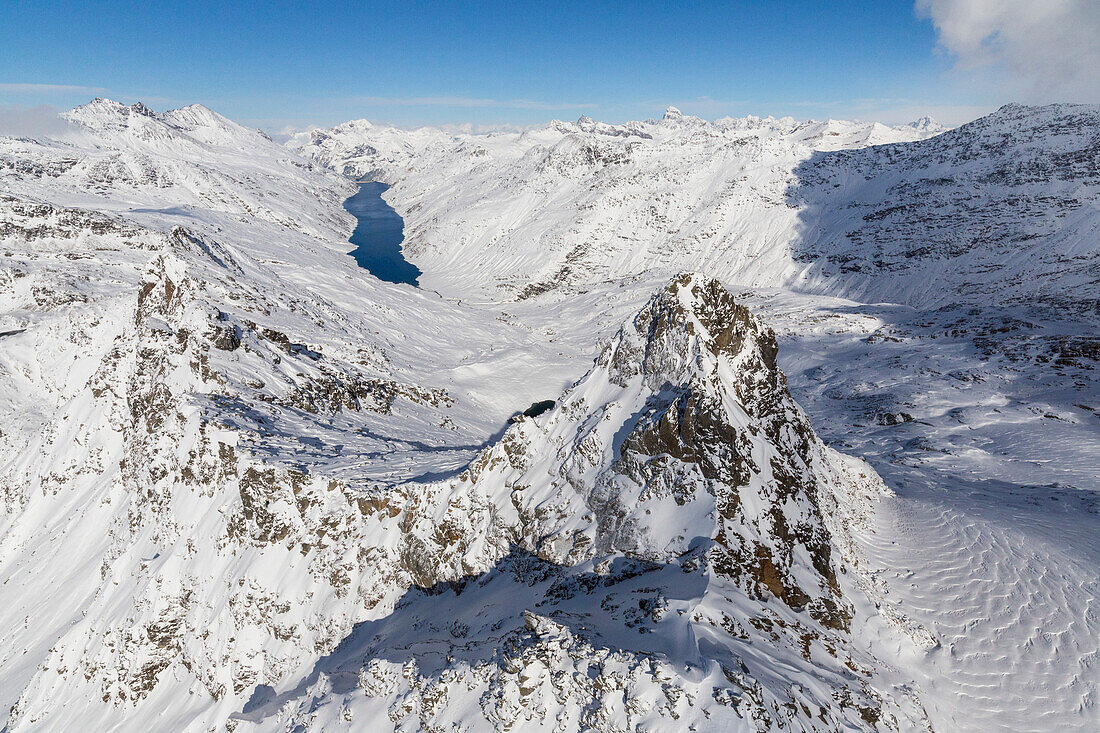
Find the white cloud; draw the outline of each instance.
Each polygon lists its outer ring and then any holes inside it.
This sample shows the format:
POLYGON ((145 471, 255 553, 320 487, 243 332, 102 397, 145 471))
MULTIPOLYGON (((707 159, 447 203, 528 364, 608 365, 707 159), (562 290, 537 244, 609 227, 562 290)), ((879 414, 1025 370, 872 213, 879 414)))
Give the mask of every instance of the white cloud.
POLYGON ((15 105, 0 105, 0 136, 19 137, 58 137, 73 130, 73 126, 59 116, 60 109, 47 104, 30 107, 15 105))
POLYGON ((932 20, 943 49, 956 57, 958 70, 978 76, 991 72, 1006 92, 1030 102, 1057 101, 1100 102, 1100 2, 1096 0, 917 0, 917 13, 932 20))
POLYGON ((81 93, 82 94, 99 94, 109 91, 103 88, 87 86, 25 83, 0 83, 0 93, 4 93, 48 96, 51 95, 81 93))

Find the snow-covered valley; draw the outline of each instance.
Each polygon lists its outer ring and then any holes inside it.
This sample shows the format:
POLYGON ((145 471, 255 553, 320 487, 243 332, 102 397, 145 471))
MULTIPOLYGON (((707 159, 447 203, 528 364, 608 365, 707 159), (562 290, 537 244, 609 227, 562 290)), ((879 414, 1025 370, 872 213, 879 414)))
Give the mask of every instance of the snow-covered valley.
POLYGON ((68 113, 70 132, 52 139, 0 138, 0 702, 5 730, 545 730, 1095 730, 1100 723, 1100 108, 1010 106, 958 129, 746 118, 707 122, 670 109, 662 119, 613 126, 588 120, 482 135, 383 127, 360 121, 294 137, 285 147, 197 105, 165 113, 99 100, 68 113), (405 220, 404 256, 422 271, 419 288, 378 281, 348 257, 354 220, 342 207, 360 177, 392 184, 384 197, 405 220), (536 417, 515 416, 543 399, 556 404, 536 417))

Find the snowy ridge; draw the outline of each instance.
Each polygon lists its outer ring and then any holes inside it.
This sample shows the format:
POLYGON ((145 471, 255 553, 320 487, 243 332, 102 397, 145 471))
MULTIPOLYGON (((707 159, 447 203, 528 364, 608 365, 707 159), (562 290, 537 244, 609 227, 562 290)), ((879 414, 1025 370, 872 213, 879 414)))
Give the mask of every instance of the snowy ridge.
POLYGON ((883 687, 873 659, 855 650, 846 637, 854 609, 846 593, 862 593, 851 536, 867 526, 865 511, 888 491, 869 467, 822 446, 787 393, 775 363, 775 338, 716 282, 684 275, 662 290, 606 346, 589 373, 561 396, 549 413, 520 420, 453 482, 386 492, 371 500, 379 519, 393 528, 378 534, 385 550, 429 596, 411 592, 386 620, 362 625, 300 685, 284 695, 259 695, 240 718, 258 723, 330 725, 389 717, 396 725, 527 728, 627 730, 688 717, 713 730, 829 727, 920 726, 920 704, 883 687), (456 687, 477 700, 481 711, 470 711, 455 698, 456 687), (440 601, 455 610, 442 618, 432 610, 440 601))
POLYGON ((75 129, 60 140, 0 139, 0 180, 9 193, 98 210, 135 212, 176 218, 178 224, 209 211, 233 215, 237 220, 261 219, 317 237, 333 238, 344 230, 350 220, 338 205, 353 189, 334 174, 298 158, 257 131, 240 126, 197 104, 158 115, 140 103, 128 107, 107 99, 98 99, 63 114, 75 129))
MULTIPOLYGON (((282 676, 309 658, 315 644, 334 644, 354 619, 359 597, 348 598, 340 570, 345 549, 331 545, 338 525, 357 515, 353 497, 331 479, 309 474, 310 456, 285 450, 282 440, 310 440, 312 421, 342 411, 360 425, 407 403, 413 424, 426 422, 445 395, 389 381, 385 361, 369 351, 347 355, 317 343, 310 348, 274 328, 282 310, 282 328, 296 325, 285 306, 325 311, 292 295, 281 303, 246 281, 254 265, 216 243, 177 228, 165 235, 81 213, 7 201, 5 210, 14 215, 5 240, 19 263, 6 316, 19 318, 20 327, 5 332, 4 434, 0 439, 4 484, 4 532, 0 558, 12 596, 3 620, 6 674, 12 727, 65 729, 80 721, 110 728, 161 710, 171 728, 223 719, 241 704, 234 698, 259 674, 282 676), (275 481, 295 488, 287 503, 252 505, 249 498, 275 481), (276 538, 312 546, 313 552, 263 550, 276 538), (291 467, 261 459, 272 452, 295 458, 291 467), (233 322, 243 313, 263 317, 265 325, 233 322), (58 690, 67 690, 69 705, 54 706, 58 690), (268 430, 252 432, 245 418, 259 420, 268 430), (270 411, 267 421, 249 405, 270 411), (50 529, 35 530, 44 517, 50 529)), ((378 442, 364 436, 362 449, 377 449, 378 442)), ((267 285, 280 280, 268 271, 267 285)))
MULTIPOLYGON (((353 187, 246 130, 227 159, 218 139, 208 144, 164 122, 164 117, 110 103, 74 142, 3 140, 6 188, 35 199, 4 195, 0 231, 3 282, 0 457, 4 505, 0 556, 6 588, 0 627, 5 673, 2 702, 12 729, 137 726, 155 709, 170 728, 217 725, 246 702, 251 685, 278 680, 337 643, 375 601, 348 584, 367 560, 340 540, 361 515, 354 485, 405 481, 413 472, 454 470, 468 461, 506 405, 489 410, 475 398, 456 406, 431 366, 441 352, 459 361, 473 333, 518 344, 528 332, 480 313, 459 311, 420 291, 393 292, 358 269, 346 252, 351 222, 338 203, 353 187), (160 142, 142 152, 152 169, 187 172, 167 188, 113 177, 103 187, 81 175, 101 155, 132 157, 148 128, 160 142), (37 167, 42 152, 60 148, 83 155, 66 174, 55 176, 37 167), (283 200, 275 217, 260 217, 250 201, 283 200), (103 215, 40 201, 85 202, 103 215), (420 326, 395 325, 399 313, 418 313, 420 326), (68 705, 55 706, 59 690, 67 690, 68 705), (283 491, 271 504, 258 496, 283 491), (171 205, 192 196, 193 207, 171 205)), ((537 347, 507 363, 536 373, 547 359, 537 347)))

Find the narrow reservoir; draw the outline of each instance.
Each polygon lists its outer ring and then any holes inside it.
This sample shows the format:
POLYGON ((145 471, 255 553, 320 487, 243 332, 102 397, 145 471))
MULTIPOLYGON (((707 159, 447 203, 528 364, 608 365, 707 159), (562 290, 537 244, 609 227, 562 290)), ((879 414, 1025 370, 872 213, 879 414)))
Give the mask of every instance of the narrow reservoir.
POLYGON ((414 265, 405 260, 401 251, 403 239, 403 219, 382 199, 382 194, 389 188, 388 184, 377 182, 361 182, 357 193, 345 201, 344 208, 358 219, 358 223, 349 241, 358 247, 350 253, 359 265, 381 280, 417 286, 421 271, 414 265))

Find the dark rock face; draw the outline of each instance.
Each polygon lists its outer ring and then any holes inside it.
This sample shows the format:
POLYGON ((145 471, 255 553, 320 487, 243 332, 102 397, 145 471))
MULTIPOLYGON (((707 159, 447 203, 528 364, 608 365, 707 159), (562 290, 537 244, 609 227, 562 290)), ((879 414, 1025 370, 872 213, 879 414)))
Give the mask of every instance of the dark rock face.
POLYGON ((839 593, 830 540, 818 503, 819 483, 814 464, 821 445, 786 388, 786 380, 776 366, 777 349, 774 333, 761 324, 718 283, 682 275, 652 301, 633 323, 646 336, 642 369, 662 381, 672 398, 651 400, 623 442, 615 469, 649 491, 666 491, 682 505, 700 489, 713 498, 718 517, 710 560, 715 571, 740 583, 753 594, 763 597, 770 593, 796 610, 806 609, 826 626, 846 628, 851 612, 839 593), (710 369, 699 369, 699 360, 686 359, 692 373, 687 384, 675 384, 685 376, 666 369, 681 356, 662 350, 661 344, 671 344, 715 359, 710 369), (794 578, 794 556, 800 552, 809 558, 817 582, 804 589, 794 578), (732 398, 737 406, 731 413, 724 403, 732 398), (761 462, 761 443, 766 444, 766 462, 761 462), (685 480, 685 471, 698 480, 685 480))

